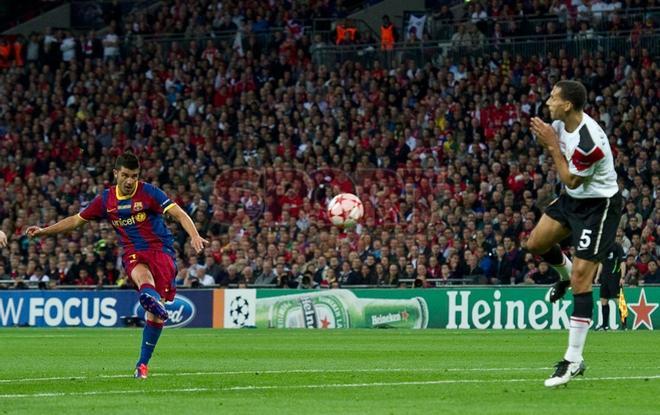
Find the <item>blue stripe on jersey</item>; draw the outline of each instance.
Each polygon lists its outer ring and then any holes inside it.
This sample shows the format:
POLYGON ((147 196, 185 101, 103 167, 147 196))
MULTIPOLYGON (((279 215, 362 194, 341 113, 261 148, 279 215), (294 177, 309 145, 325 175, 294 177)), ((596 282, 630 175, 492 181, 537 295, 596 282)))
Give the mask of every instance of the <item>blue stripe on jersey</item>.
POLYGON ((175 252, 173 246, 174 240, 173 235, 164 222, 163 215, 150 213, 148 215, 148 220, 151 225, 152 230, 154 234, 158 236, 162 244, 162 251, 170 255, 174 256, 175 252))
POLYGON ((143 238, 138 229, 136 225, 126 226, 122 228, 126 233, 133 247, 137 251, 145 251, 149 249, 149 245, 147 241, 143 238))
POLYGON ((146 182, 143 187, 144 191, 153 199, 160 205, 161 209, 163 209, 172 203, 165 193, 160 189, 153 185, 146 182))

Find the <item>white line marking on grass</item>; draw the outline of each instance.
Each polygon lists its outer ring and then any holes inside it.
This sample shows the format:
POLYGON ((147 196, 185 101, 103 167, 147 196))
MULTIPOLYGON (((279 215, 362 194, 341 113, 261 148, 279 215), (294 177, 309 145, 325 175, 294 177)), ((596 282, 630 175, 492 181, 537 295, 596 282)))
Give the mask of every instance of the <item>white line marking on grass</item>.
MULTIPOLYGON (((253 374, 269 374, 324 373, 359 373, 404 372, 488 372, 511 371, 526 371, 549 370, 553 368, 549 367, 540 367, 538 368, 389 368, 355 369, 300 369, 278 370, 262 370, 258 369, 235 371, 216 371, 194 372, 168 372, 154 373, 149 376, 156 377, 213 376, 223 376, 253 374)), ((78 380, 110 379, 121 378, 132 378, 134 375, 124 374, 115 374, 113 375, 83 376, 64 376, 32 378, 0 379, 0 384, 4 383, 33 382, 45 381, 78 380)))
MULTIPOLYGON (((213 392, 242 391, 289 389, 349 388, 387 387, 396 386, 422 386, 446 384, 473 384, 496 383, 508 383, 541 382, 541 379, 531 378, 520 378, 516 379, 457 379, 421 381, 387 382, 359 383, 339 383, 303 385, 254 385, 213 388, 191 388, 169 389, 159 389, 157 393, 180 393, 213 392)), ((39 398, 73 396, 86 396, 128 394, 144 394, 145 390, 107 390, 105 391, 67 392, 56 392, 25 394, 1 394, 0 399, 31 398, 39 398)), ((574 380, 579 382, 600 381, 650 380, 660 379, 660 375, 651 375, 647 376, 636 376, 602 377, 579 379, 574 380)))
POLYGON ((9 334, 2 338, 4 339, 31 339, 54 338, 67 338, 84 337, 88 337, 95 336, 98 334, 89 333, 88 335, 82 334, 70 334, 54 335, 56 334, 50 335, 42 335, 38 334, 32 335, 15 335, 9 334))

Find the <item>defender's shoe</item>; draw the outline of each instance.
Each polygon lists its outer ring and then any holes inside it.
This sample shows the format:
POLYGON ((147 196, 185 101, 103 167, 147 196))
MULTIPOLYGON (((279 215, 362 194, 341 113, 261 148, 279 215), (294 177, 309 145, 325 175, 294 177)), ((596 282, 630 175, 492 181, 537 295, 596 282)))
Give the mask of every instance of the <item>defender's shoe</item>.
POLYGON ((141 364, 135 368, 134 377, 137 379, 146 379, 148 376, 148 366, 145 364, 141 364))
POLYGON ((576 362, 570 362, 566 360, 562 360, 555 365, 555 371, 550 378, 546 379, 544 383, 545 387, 555 387, 566 384, 573 378, 579 375, 583 375, 586 368, 584 361, 576 362))
POLYGON ((165 322, 169 317, 168 313, 164 305, 154 297, 147 293, 142 293, 139 297, 139 301, 143 308, 145 310, 153 314, 165 322))
POLYGON ((570 280, 560 280, 553 285, 548 291, 546 295, 546 301, 553 303, 563 298, 567 291, 570 286, 570 280))

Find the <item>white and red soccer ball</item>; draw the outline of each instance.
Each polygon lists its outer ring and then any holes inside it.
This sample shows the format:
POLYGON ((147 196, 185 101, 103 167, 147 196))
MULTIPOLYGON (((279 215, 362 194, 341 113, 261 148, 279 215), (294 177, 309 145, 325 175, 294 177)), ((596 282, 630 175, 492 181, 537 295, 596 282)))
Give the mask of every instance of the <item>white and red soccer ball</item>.
POLYGON ((327 210, 328 218, 333 225, 340 227, 350 227, 357 224, 364 214, 364 206, 360 199, 355 195, 348 193, 342 193, 337 195, 328 203, 327 210))

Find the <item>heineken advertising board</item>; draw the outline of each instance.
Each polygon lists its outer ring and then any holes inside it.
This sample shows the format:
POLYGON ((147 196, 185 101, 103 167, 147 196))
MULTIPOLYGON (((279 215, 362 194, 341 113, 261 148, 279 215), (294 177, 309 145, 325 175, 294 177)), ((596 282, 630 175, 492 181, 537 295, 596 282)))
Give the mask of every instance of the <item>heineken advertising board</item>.
MULTIPOLYGON (((548 288, 532 287, 493 288, 465 288, 440 289, 378 289, 348 290, 344 289, 315 291, 287 290, 223 290, 223 305, 222 320, 213 327, 238 328, 242 327, 277 328, 435 328, 460 329, 564 329, 568 326, 572 308, 571 294, 561 301, 551 305, 543 299, 548 288)), ((625 293, 628 313, 627 329, 653 329, 660 326, 660 287, 626 288, 625 293)), ((610 300, 610 328, 620 328, 618 301, 610 300)), ((594 324, 601 324, 597 288, 594 292, 594 324)))
MULTIPOLYGON (((260 328, 410 328, 485 329, 563 329, 567 327, 572 310, 572 295, 554 305, 543 301, 547 287, 450 287, 434 289, 373 289, 351 290, 344 289, 322 290, 238 289, 180 290, 174 303, 167 306, 170 316, 167 327, 260 328)), ((115 291, 64 291, 14 290, 0 293, 0 327, 15 326, 66 327, 118 327, 123 325, 122 316, 143 316, 135 292, 115 291)), ((627 304, 624 309, 628 311, 627 328, 652 330, 660 327, 660 287, 625 288, 627 304)), ((617 301, 610 300, 610 327, 619 329, 620 315, 617 301)), ((594 325, 601 324, 597 287, 594 291, 594 325)))

